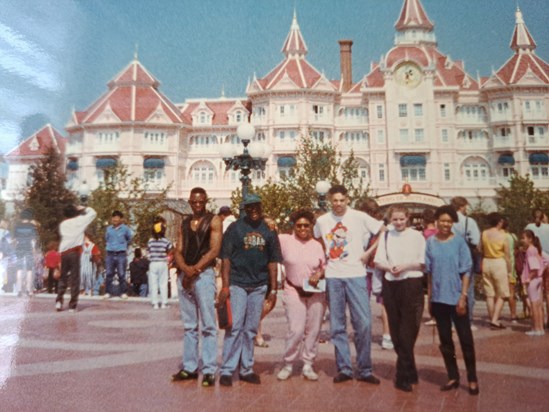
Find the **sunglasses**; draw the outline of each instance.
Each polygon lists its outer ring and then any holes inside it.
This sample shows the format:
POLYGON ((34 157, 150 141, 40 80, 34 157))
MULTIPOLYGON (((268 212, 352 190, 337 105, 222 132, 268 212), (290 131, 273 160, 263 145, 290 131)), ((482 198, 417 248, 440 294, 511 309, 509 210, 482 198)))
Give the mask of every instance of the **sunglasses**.
POLYGON ((299 229, 302 228, 309 228, 310 226, 310 224, 296 224, 295 227, 299 229))

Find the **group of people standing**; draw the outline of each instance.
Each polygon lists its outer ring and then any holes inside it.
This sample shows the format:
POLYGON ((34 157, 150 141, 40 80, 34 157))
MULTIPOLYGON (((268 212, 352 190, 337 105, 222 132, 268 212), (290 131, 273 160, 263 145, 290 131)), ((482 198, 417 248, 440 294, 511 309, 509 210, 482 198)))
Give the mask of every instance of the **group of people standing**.
POLYGON ((225 330, 218 384, 231 387, 237 370, 240 381, 261 384, 261 378, 254 370, 254 340, 263 314, 275 306, 278 294, 277 265, 281 262, 285 268, 282 297, 288 324, 282 367, 277 374, 279 381, 291 378, 297 358, 303 362, 302 375, 311 382, 320 379, 314 367, 324 313, 329 308, 331 341, 334 345, 337 373, 333 380, 337 384, 352 380, 378 385, 380 381, 373 373, 371 354, 371 319, 369 290, 365 266, 370 261, 382 272, 382 296, 388 317, 389 331, 397 356, 395 388, 409 392, 419 382, 413 352, 421 321, 424 303, 423 281, 424 273, 429 275, 429 308, 436 321, 449 380, 440 389, 449 390, 460 386, 451 329, 454 322, 466 358, 468 389, 472 396, 479 393, 475 367, 475 354, 467 303, 472 263, 471 253, 464 238, 452 232, 452 226, 459 221, 454 207, 446 206, 438 209, 435 215, 438 231, 429 241, 409 226, 409 211, 403 207, 393 207, 388 214, 389 224, 351 207, 345 186, 335 185, 328 191, 332 211, 318 216, 307 210, 297 210, 291 216, 293 233, 279 235, 270 229, 264 220, 261 199, 252 193, 242 201, 244 216, 229 225, 223 235, 221 220, 206 211, 207 193, 201 188, 193 189, 189 200, 193 213, 183 224, 175 256, 181 279, 181 312, 184 328, 182 368, 171 377, 173 381, 195 380, 202 371, 202 386, 214 386, 217 367, 214 264, 216 255, 221 259, 222 286, 217 299, 217 306, 225 306, 230 299, 233 323, 225 330), (356 353, 355 369, 352 362, 347 327, 347 312, 350 316, 356 353), (202 336, 202 355, 198 350, 202 336))

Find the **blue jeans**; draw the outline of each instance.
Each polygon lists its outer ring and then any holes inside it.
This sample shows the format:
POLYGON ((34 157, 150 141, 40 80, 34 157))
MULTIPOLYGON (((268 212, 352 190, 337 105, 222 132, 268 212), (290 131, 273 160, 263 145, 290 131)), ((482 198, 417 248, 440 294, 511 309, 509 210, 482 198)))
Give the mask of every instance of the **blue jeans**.
POLYGON ((126 252, 107 252, 105 264, 106 266, 106 293, 113 294, 112 289, 112 283, 116 272, 118 276, 119 282, 119 295, 126 293, 126 279, 127 257, 126 252))
POLYGON ((201 320, 200 328, 202 336, 202 370, 203 374, 215 374, 217 367, 217 329, 215 309, 215 296, 216 292, 215 281, 215 273, 213 268, 206 268, 199 276, 195 282, 192 290, 187 290, 183 288, 179 278, 177 282, 181 317, 184 325, 183 354, 182 366, 185 371, 192 372, 198 371, 199 363, 199 326, 198 321, 201 320))
POLYGON ((371 316, 369 298, 367 288, 366 276, 354 278, 327 278, 327 287, 331 332, 331 339, 335 349, 336 364, 338 372, 348 375, 353 376, 350 347, 346 327, 346 308, 348 305, 351 318, 351 322, 354 332, 354 341, 357 355, 357 373, 359 377, 366 377, 372 375, 371 346, 371 316))
POLYGON ((473 317, 473 312, 475 301, 475 274, 471 271, 470 277, 470 281, 467 294, 468 314, 470 322, 472 325, 473 317))
POLYGON ((267 291, 267 285, 251 288, 244 288, 234 285, 230 287, 230 299, 232 314, 232 328, 226 330, 224 339, 223 350, 223 363, 220 371, 221 375, 232 375, 238 366, 240 360, 240 375, 247 375, 253 373, 254 355, 254 339, 257 334, 266 293, 267 291))

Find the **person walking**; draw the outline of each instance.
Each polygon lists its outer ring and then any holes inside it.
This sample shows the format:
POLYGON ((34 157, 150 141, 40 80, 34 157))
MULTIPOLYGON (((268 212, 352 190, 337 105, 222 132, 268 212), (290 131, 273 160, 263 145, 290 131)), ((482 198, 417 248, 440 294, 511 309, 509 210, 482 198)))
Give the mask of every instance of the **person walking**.
POLYGON ((21 297, 24 293, 29 296, 33 295, 34 288, 33 281, 35 247, 37 247, 38 235, 36 225, 32 219, 32 214, 30 210, 26 209, 21 212, 19 221, 16 222, 13 231, 13 237, 15 245, 15 250, 17 270, 16 275, 16 293, 21 297))
POLYGON ((215 308, 215 300, 216 290, 214 266, 221 247, 222 231, 222 223, 221 218, 205 210, 208 199, 206 191, 200 187, 195 187, 190 192, 189 203, 193 214, 184 217, 179 233, 174 256, 176 265, 179 270, 179 279, 177 283, 179 300, 180 313, 184 328, 183 345, 182 368, 172 376, 172 381, 181 381, 197 379, 200 363, 202 367, 202 387, 212 387, 215 383, 215 375, 217 368, 217 330, 215 308), (202 356, 200 356, 199 347, 200 333, 202 337, 202 356))
POLYGON ((111 220, 111 225, 108 226, 105 234, 106 248, 106 281, 105 279, 106 292, 103 299, 107 299, 114 295, 113 286, 113 282, 115 274, 118 276, 119 285, 118 292, 122 299, 127 299, 126 286, 127 250, 133 236, 131 229, 123 222, 124 216, 122 212, 117 210, 112 213, 111 220))
POLYGON ((426 240, 425 268, 428 278, 428 292, 429 312, 435 319, 440 342, 440 350, 443 357, 448 377, 448 382, 440 387, 441 392, 459 388, 460 380, 452 334, 452 323, 459 338, 467 373, 469 395, 479 395, 479 389, 476 371, 476 364, 474 343, 471 328, 470 318, 467 314, 468 285, 472 266, 472 259, 468 246, 463 238, 453 233, 452 228, 453 224, 458 222, 458 215, 453 207, 446 205, 438 208, 435 213, 438 233, 426 240))
POLYGON ((82 294, 91 296, 93 293, 93 289, 96 277, 97 269, 99 263, 101 259, 101 254, 99 249, 95 243, 91 239, 89 234, 85 233, 82 247, 81 262, 80 270, 81 268, 81 283, 80 287, 82 294))
POLYGON ((261 198, 253 193, 244 198, 242 204, 246 215, 230 225, 223 237, 221 253, 222 265, 222 288, 218 297, 218 304, 224 305, 230 294, 232 314, 232 327, 226 330, 223 345, 223 359, 220 371, 220 386, 232 386, 232 376, 240 364, 239 374, 240 380, 253 384, 261 384, 260 376, 254 372, 254 338, 257 334, 265 299, 267 308, 275 306, 277 291, 277 264, 281 262, 280 246, 277 234, 270 229, 264 221, 261 198), (265 298, 269 284, 270 288, 269 296, 265 298))
POLYGON ((525 332, 529 336, 542 336, 545 334, 544 329, 543 303, 542 280, 542 276, 545 266, 542 256, 542 249, 539 238, 530 230, 526 230, 522 233, 521 242, 526 250, 524 264, 521 276, 523 284, 526 286, 528 295, 532 308, 532 330, 525 332))
POLYGON ((384 227, 383 223, 362 212, 350 208, 347 189, 341 185, 333 185, 328 192, 332 210, 318 218, 314 228, 314 236, 324 242, 328 264, 325 271, 330 318, 331 338, 335 348, 337 375, 333 378, 334 383, 340 383, 354 379, 346 320, 346 310, 348 306, 354 331, 354 340, 356 351, 357 380, 372 384, 379 384, 380 380, 372 374, 371 347, 371 316, 364 262, 368 261, 371 250, 364 252, 364 239, 379 232, 384 227))
POLYGON ((55 307, 57 311, 62 311, 65 291, 66 291, 70 279, 71 298, 68 305, 70 313, 76 311, 77 307, 80 289, 80 268, 82 249, 86 227, 96 218, 97 214, 91 207, 77 206, 71 204, 65 207, 63 212, 65 219, 60 224, 59 229, 61 240, 59 247, 59 251, 61 255, 61 276, 59 281, 55 307))

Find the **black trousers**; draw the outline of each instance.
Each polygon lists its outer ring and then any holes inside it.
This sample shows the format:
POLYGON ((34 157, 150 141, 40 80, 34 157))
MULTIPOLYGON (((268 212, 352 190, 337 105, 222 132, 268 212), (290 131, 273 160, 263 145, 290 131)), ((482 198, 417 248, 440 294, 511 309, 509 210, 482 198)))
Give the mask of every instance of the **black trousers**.
POLYGON ((390 332, 391 337, 397 357, 396 370, 396 381, 400 384, 412 384, 417 383, 418 377, 414 355, 414 348, 421 323, 424 306, 423 287, 423 282, 422 278, 412 278, 399 281, 388 281, 384 280, 382 288, 383 302, 387 313, 390 332))
POLYGON ((455 348, 452 337, 452 321, 453 323, 460 343, 467 372, 467 376, 468 382, 477 382, 474 343, 468 314, 459 317, 456 312, 456 306, 441 303, 431 302, 431 308, 432 314, 436 320, 436 324, 439 336, 440 344, 440 350, 444 360, 449 380, 455 380, 459 379, 459 374, 455 352, 455 348))
POLYGON ((54 274, 55 268, 48 268, 47 290, 48 293, 52 293, 53 290, 56 293, 58 293, 58 280, 54 278, 54 274))
POLYGON ((62 254, 61 259, 61 274, 58 285, 58 292, 56 302, 61 302, 63 304, 64 294, 70 281, 71 297, 69 304, 69 309, 75 309, 78 303, 78 299, 80 290, 80 254, 77 250, 66 254, 62 254))

